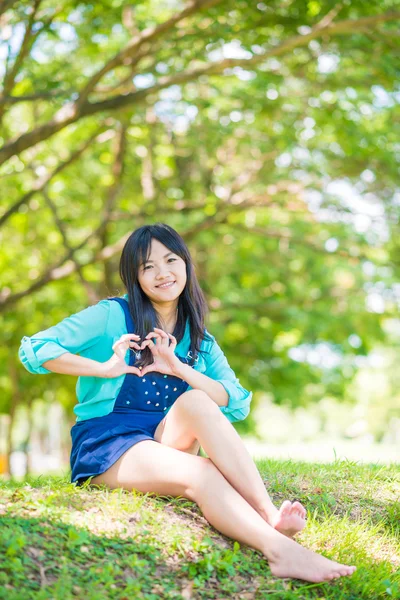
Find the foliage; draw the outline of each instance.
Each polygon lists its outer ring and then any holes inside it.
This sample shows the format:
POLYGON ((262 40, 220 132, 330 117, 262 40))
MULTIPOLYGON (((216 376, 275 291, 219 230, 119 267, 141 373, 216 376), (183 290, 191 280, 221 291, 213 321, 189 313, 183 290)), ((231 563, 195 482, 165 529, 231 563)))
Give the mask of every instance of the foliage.
MULTIPOLYGON (((5 58, 0 113, 2 200, 0 266, 2 270, 0 372, 5 391, 0 400, 0 410, 7 413, 13 396, 27 403, 51 390, 71 409, 74 403, 73 379, 63 376, 33 377, 18 366, 18 384, 11 375, 21 337, 46 328, 104 296, 123 292, 117 273, 118 257, 125 235, 141 224, 164 220, 177 229, 189 243, 211 310, 209 324, 245 387, 271 392, 277 402, 298 406, 328 395, 342 398, 358 367, 353 356, 367 354, 378 343, 388 343, 381 323, 398 309, 399 291, 395 284, 399 272, 397 164, 398 152, 398 14, 395 1, 335 3, 329 0, 253 3, 243 0, 198 0, 186 6, 180 1, 161 4, 152 0, 128 4, 119 0, 91 3, 38 1, 3 3, 1 55, 5 58)), ((241 426, 251 429, 251 418, 241 426)))

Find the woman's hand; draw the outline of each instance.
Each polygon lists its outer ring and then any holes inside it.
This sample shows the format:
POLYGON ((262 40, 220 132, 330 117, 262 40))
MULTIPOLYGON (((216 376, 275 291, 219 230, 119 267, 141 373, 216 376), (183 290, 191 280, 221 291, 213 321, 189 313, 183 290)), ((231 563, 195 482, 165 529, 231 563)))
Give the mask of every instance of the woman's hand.
POLYGON ((148 346, 152 353, 154 362, 141 370, 141 374, 144 375, 150 372, 155 371, 169 375, 179 376, 179 371, 182 366, 182 362, 176 356, 174 353, 177 343, 176 338, 171 334, 169 334, 158 328, 154 328, 154 330, 147 335, 144 342, 142 343, 141 348, 148 346), (147 338, 156 338, 156 344, 150 339, 147 338))
POLYGON ((132 348, 132 347, 138 350, 142 349, 133 339, 140 340, 139 336, 135 334, 123 334, 120 338, 112 347, 114 354, 109 360, 102 364, 102 377, 107 378, 115 378, 127 373, 131 373, 140 376, 142 375, 142 371, 136 367, 128 365, 125 361, 126 352, 132 348))

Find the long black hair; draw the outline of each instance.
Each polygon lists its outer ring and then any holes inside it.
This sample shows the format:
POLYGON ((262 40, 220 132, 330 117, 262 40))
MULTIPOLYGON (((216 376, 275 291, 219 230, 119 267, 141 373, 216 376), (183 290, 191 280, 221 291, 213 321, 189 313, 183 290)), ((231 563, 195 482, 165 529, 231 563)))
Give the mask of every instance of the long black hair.
MULTIPOLYGON (((199 285, 190 253, 182 237, 171 227, 162 223, 157 223, 153 225, 146 225, 137 229, 130 235, 123 248, 119 266, 119 273, 128 295, 129 309, 135 328, 135 333, 140 336, 141 340, 156 326, 162 329, 159 316, 148 297, 143 291, 138 280, 140 266, 148 260, 151 250, 151 242, 153 238, 157 240, 185 261, 187 279, 185 287, 179 297, 177 322, 173 334, 179 343, 183 337, 187 318, 189 322, 191 341, 190 350, 195 358, 198 354, 203 339, 211 340, 205 329, 205 318, 208 312, 207 304, 203 293, 199 285)), ((143 367, 153 362, 151 351, 147 346, 142 352, 141 359, 134 364, 143 367)))

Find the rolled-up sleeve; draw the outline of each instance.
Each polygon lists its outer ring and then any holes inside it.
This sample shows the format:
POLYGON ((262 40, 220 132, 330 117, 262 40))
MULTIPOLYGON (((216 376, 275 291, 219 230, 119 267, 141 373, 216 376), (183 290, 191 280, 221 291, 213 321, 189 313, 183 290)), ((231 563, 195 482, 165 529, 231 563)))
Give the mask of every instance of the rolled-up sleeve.
POLYGON ((103 300, 98 303, 66 318, 56 325, 37 333, 30 337, 24 336, 21 341, 18 356, 23 365, 29 372, 37 374, 46 374, 52 372, 41 366, 47 361, 57 358, 66 352, 76 354, 92 346, 104 335, 108 321, 110 308, 108 300, 103 300))
POLYGON ((253 394, 241 386, 239 380, 229 365, 227 360, 223 352, 214 338, 208 352, 204 355, 206 364, 206 369, 204 374, 222 384, 228 394, 228 405, 219 407, 221 410, 231 422, 244 420, 248 415, 250 411, 250 405, 253 394))

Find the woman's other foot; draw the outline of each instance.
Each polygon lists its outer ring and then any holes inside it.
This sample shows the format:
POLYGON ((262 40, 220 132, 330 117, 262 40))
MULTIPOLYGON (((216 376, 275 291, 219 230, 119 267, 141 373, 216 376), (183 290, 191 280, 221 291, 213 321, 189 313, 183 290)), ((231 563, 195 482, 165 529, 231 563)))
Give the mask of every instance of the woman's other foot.
POLYGON ((306 510, 299 501, 292 503, 286 499, 283 503, 270 524, 278 531, 288 537, 292 537, 303 529, 306 523, 306 510))

